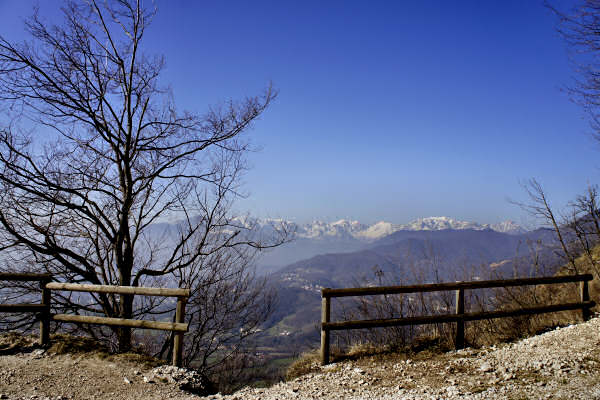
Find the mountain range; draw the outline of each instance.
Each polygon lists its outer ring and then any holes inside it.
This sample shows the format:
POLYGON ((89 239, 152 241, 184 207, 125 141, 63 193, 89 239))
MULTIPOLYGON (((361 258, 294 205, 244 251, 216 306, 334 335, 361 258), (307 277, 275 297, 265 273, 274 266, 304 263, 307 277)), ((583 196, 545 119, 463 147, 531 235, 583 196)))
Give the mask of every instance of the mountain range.
POLYGON ((488 230, 513 235, 519 235, 527 232, 524 228, 511 221, 506 221, 496 224, 482 224, 475 222, 461 221, 442 216, 422 218, 410 222, 406 224, 396 224, 383 221, 372 224, 366 224, 356 221, 343 219, 333 222, 315 221, 305 224, 298 224, 294 222, 285 220, 254 220, 253 222, 263 234, 268 234, 271 228, 276 225, 285 226, 286 230, 293 233, 293 240, 290 242, 264 253, 259 260, 259 272, 263 273, 272 272, 285 265, 320 254, 353 252, 368 248, 373 243, 397 232, 437 231, 444 230, 468 230, 481 231, 488 230))
MULTIPOLYGON (((444 216, 439 217, 432 217, 420 218, 405 224, 395 224, 383 221, 368 225, 358 221, 342 219, 334 222, 327 222, 316 220, 310 223, 304 224, 300 224, 290 221, 284 221, 287 226, 295 231, 298 238, 308 238, 312 239, 330 237, 352 237, 356 239, 367 241, 372 241, 401 230, 417 231, 422 230, 431 231, 449 229, 459 230, 466 229, 481 230, 490 229, 499 232, 513 234, 520 234, 526 232, 526 230, 512 221, 506 221, 496 224, 482 224, 475 222, 460 221, 444 216)), ((258 220, 260 225, 264 226, 271 221, 281 221, 283 220, 258 220)))

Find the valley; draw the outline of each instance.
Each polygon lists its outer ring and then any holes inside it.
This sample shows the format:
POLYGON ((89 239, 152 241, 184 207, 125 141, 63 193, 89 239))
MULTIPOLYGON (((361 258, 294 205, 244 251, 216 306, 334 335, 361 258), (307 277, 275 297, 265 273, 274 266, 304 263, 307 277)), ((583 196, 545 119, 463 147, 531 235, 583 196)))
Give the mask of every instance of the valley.
POLYGON ((306 227, 298 232, 298 239, 277 249, 277 257, 288 260, 298 256, 297 252, 308 249, 323 252, 277 268, 273 266, 266 278, 278 295, 278 304, 257 338, 260 350, 266 355, 277 354, 276 358, 293 356, 318 347, 321 299, 320 290, 325 287, 335 288, 377 285, 393 285, 537 276, 554 274, 563 261, 555 252, 557 244, 554 232, 547 229, 527 231, 512 223, 503 224, 504 231, 493 230, 489 225, 457 221, 444 217, 422 219, 406 225, 385 225, 402 229, 377 230, 362 224, 341 222, 306 227), (386 232, 365 240, 364 232, 386 232))

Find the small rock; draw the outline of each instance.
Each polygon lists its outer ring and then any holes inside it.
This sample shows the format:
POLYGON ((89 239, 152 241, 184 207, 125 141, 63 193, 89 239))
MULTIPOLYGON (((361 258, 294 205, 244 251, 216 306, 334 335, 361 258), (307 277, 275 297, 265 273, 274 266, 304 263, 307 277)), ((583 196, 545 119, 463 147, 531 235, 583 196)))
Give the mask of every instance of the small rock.
POLYGON ((32 354, 34 358, 38 359, 42 357, 44 355, 45 351, 46 350, 40 349, 38 349, 34 351, 33 350, 32 354))
POLYGON ((456 386, 447 386, 445 390, 448 396, 455 396, 459 394, 460 392, 459 388, 456 386))
POLYGON ((480 367, 479 370, 483 372, 489 372, 493 370, 493 369, 492 365, 488 362, 484 362, 480 367))
POLYGON ((123 378, 123 379, 126 385, 127 384, 131 384, 131 381, 126 377, 123 378))
POLYGON ((505 373, 502 375, 502 379, 506 381, 506 380, 510 380, 515 378, 515 375, 511 373, 505 373))

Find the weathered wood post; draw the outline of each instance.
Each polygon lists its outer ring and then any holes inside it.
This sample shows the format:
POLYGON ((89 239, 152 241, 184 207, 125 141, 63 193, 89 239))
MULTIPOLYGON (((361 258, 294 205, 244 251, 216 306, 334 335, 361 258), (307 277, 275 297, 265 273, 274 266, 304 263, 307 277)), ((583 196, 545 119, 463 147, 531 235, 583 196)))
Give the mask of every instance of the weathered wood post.
MULTIPOLYGON (((580 282, 580 292, 581 302, 587 302, 590 300, 589 291, 589 287, 588 280, 584 280, 580 282)), ((590 308, 583 305, 582 310, 582 317, 583 321, 586 321, 590 319, 591 313, 590 308)))
MULTIPOLYGON (((183 346, 184 332, 175 332, 174 337, 173 357, 172 364, 175 366, 180 367, 182 366, 183 346)), ((177 301, 176 314, 175 318, 177 323, 183 323, 185 319, 185 308, 187 300, 187 297, 180 296, 177 301)))
MULTIPOLYGON (((460 317, 457 321, 456 329, 455 344, 455 349, 458 350, 464 348, 464 319, 460 317)), ((457 289, 456 292, 456 314, 460 315, 464 314, 464 289, 457 289)))
POLYGON ((325 365, 329 363, 330 355, 330 335, 329 330, 323 328, 323 324, 330 322, 330 303, 331 299, 325 292, 326 289, 322 289, 322 308, 321 323, 322 321, 321 330, 321 364, 325 365))
POLYGON ((40 285, 42 292, 41 304, 46 307, 44 309, 40 314, 40 339, 39 337, 40 344, 44 346, 49 344, 50 330, 50 317, 51 291, 46 286, 50 281, 49 277, 48 279, 40 281, 40 285))

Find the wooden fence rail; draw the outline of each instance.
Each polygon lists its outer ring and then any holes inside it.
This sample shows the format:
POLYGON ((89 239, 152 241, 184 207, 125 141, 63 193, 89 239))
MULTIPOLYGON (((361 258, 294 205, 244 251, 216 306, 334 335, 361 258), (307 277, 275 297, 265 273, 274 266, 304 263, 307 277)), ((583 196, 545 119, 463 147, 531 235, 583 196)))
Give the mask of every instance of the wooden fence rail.
POLYGON ((477 281, 401 286, 373 287, 333 289, 327 288, 322 289, 321 360, 322 365, 328 364, 330 357, 330 331, 382 327, 445 323, 456 323, 455 345, 457 350, 464 347, 464 322, 470 321, 546 313, 571 310, 581 310, 583 320, 588 320, 590 316, 590 309, 596 304, 589 298, 589 282, 594 278, 590 273, 579 275, 499 280, 477 281), (455 290, 456 298, 455 314, 448 314, 388 319, 366 320, 358 320, 335 322, 330 322, 331 308, 331 298, 338 297, 416 293, 440 291, 450 291, 455 290), (473 312, 465 313, 464 302, 464 290, 503 287, 525 286, 545 284, 574 283, 580 281, 580 302, 556 304, 522 308, 513 310, 504 310, 484 312, 473 312))
POLYGON ((97 324, 122 327, 162 330, 174 332, 173 355, 173 365, 178 366, 182 365, 183 341, 184 333, 188 331, 189 327, 185 320, 185 306, 190 295, 190 289, 159 288, 120 286, 79 284, 51 282, 52 276, 48 274, 22 274, 0 273, 0 281, 39 281, 42 292, 42 299, 40 304, 0 304, 0 312, 35 312, 40 314, 40 344, 45 345, 49 344, 49 324, 51 320, 62 322, 75 323, 97 324), (51 297, 51 290, 66 291, 155 296, 177 297, 175 322, 164 322, 80 315, 62 314, 51 315, 50 311, 51 297))
POLYGON ((40 322, 39 333, 40 337, 39 342, 44 345, 49 342, 50 324, 50 296, 49 291, 44 287, 52 278, 52 274, 18 273, 0 273, 0 281, 35 281, 39 282, 42 295, 40 304, 28 304, 24 303, 18 304, 0 304, 0 312, 15 313, 24 313, 28 312, 37 313, 40 322))

